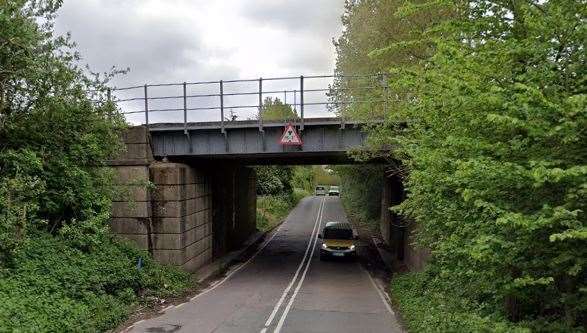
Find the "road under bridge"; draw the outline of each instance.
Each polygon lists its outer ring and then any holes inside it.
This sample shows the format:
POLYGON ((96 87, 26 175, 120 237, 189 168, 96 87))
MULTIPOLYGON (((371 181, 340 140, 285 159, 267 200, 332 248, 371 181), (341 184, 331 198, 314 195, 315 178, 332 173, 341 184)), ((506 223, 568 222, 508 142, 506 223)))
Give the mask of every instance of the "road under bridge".
MULTIPOLYGON (((123 135, 127 150, 110 164, 116 171, 118 184, 124 189, 113 204, 111 228, 116 234, 133 241, 140 247, 146 249, 160 262, 178 266, 188 271, 195 271, 212 260, 240 247, 256 230, 256 174, 252 166, 262 164, 345 164, 351 161, 345 152, 350 149, 360 149, 365 137, 358 124, 340 128, 340 123, 333 120, 323 120, 319 122, 306 124, 303 132, 304 146, 280 148, 274 143, 285 126, 265 126, 266 140, 270 137, 273 142, 264 146, 257 141, 262 140, 257 127, 251 127, 246 123, 241 127, 234 126, 226 131, 237 133, 227 149, 223 142, 224 134, 212 125, 189 126, 189 137, 175 125, 140 126, 131 128, 123 135), (336 138, 341 135, 347 138, 341 141, 336 138), (246 143, 249 136, 252 144, 246 143)), ((410 229, 403 227, 401 217, 391 213, 387 208, 402 201, 404 193, 401 181, 395 176, 387 177, 382 174, 385 180, 382 190, 381 235, 386 242, 393 246, 399 258, 415 268, 422 266, 422 255, 408 246, 410 229)))

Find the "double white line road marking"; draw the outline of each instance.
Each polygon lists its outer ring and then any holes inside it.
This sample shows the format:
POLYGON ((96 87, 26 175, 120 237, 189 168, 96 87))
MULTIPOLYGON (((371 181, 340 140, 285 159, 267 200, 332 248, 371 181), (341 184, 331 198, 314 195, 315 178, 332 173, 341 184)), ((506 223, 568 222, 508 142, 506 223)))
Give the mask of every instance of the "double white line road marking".
POLYGON ((318 238, 325 203, 325 199, 323 198, 320 203, 318 211, 311 235, 303 257, 295 273, 290 282, 284 290, 280 298, 274 307, 269 317, 265 323, 265 327, 259 333, 265 333, 274 320, 277 313, 297 280, 298 282, 282 314, 274 331, 274 333, 280 332, 285 320, 302 285, 310 265, 314 252, 318 238), (303 266, 304 269, 300 279, 298 280, 298 276, 302 269, 303 266))

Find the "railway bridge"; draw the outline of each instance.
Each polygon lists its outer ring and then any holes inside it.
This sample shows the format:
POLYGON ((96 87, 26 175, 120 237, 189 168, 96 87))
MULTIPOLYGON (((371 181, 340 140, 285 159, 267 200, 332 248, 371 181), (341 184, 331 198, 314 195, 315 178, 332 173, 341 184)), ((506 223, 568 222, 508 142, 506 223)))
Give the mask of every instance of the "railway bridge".
MULTIPOLYGON (((116 171, 118 184, 124 189, 113 205, 111 227, 114 232, 148 250, 157 261, 178 266, 188 271, 195 271, 213 259, 241 246, 256 230, 256 177, 253 166, 273 164, 293 165, 308 164, 344 164, 355 163, 346 152, 364 148, 366 137, 363 127, 368 124, 350 121, 339 116, 345 107, 371 105, 382 105, 380 96, 364 101, 345 101, 333 87, 340 78, 331 76, 296 77, 147 85, 114 89, 107 94, 119 107, 133 126, 124 133, 125 152, 109 163, 116 171), (284 144, 282 137, 289 125, 301 140, 296 144, 284 144), (328 81, 327 87, 308 86, 312 80, 328 81), (268 104, 281 108, 281 119, 267 108, 268 104), (241 85, 240 90, 226 90, 231 85, 241 85), (294 87, 283 85, 292 82, 296 83, 294 87), (255 89, 247 88, 253 82, 255 89)), ((393 177, 385 179, 382 197, 382 211, 381 226, 382 238, 389 243, 397 244, 399 257, 410 256, 411 252, 404 251, 406 231, 395 227, 401 222, 386 208, 402 200, 403 192, 401 181, 393 177)), ((351 77, 362 87, 373 88, 376 77, 351 77)), ((416 254, 413 265, 420 265, 416 254)))

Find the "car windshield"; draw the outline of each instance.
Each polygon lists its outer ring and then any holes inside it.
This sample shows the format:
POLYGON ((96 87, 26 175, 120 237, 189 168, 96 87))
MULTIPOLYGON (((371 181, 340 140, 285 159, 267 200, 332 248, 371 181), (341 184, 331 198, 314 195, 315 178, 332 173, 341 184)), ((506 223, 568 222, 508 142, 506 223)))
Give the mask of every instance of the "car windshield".
POLYGON ((317 188, 316 186, 316 190, 324 190, 324 187, 318 186, 317 188))
POLYGON ((325 230, 324 228, 324 233, 323 238, 326 239, 353 239, 353 234, 352 230, 348 229, 342 229, 326 228, 325 230))
POLYGON ((329 189, 332 190, 338 190, 338 186, 333 186, 329 189))

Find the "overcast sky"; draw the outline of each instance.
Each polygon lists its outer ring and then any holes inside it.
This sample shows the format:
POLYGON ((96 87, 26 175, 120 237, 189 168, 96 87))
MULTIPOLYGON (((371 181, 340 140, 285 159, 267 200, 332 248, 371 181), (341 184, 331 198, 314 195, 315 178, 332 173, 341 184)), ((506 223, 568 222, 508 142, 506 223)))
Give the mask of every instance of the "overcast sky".
MULTIPOLYGON (((112 66, 131 69, 129 73, 114 80, 114 85, 118 87, 156 83, 207 81, 321 74, 333 74, 335 55, 332 39, 340 35, 342 27, 340 20, 345 0, 103 0, 66 0, 56 21, 56 30, 60 33, 70 32, 85 62, 96 72, 108 71, 112 66)), ((150 101, 150 109, 180 107, 181 100, 150 101)), ((249 99, 236 98, 225 100, 225 105, 243 105, 258 104, 252 95, 249 99)), ((149 96, 158 95, 181 94, 180 87, 166 89, 149 89, 149 96)), ((118 103, 125 112, 144 109, 141 101, 118 103)), ((207 100, 201 99, 188 100, 189 107, 215 106, 216 99, 207 100)), ((217 112, 197 112, 195 119, 190 112, 190 120, 217 119, 217 112)), ((142 90, 117 92, 117 98, 143 97, 142 90)), ((219 89, 217 85, 209 87, 191 86, 188 94, 208 93, 205 89, 219 89)), ((257 111, 253 107, 249 110, 239 109, 242 114, 239 119, 253 118, 257 111)), ((271 86, 268 80, 263 89, 296 89, 297 81, 292 81, 293 87, 271 86)), ((154 114, 164 121, 182 114, 154 114)), ((224 89, 247 90, 256 89, 254 85, 250 87, 237 87, 233 85, 224 89)), ((308 82, 307 87, 327 86, 327 82, 308 82)), ((325 97, 305 95, 305 101, 316 101, 325 97)), ((307 113, 322 112, 318 106, 312 110, 309 106, 307 113)), ((293 93, 287 96, 289 104, 293 99, 293 93)))
POLYGON ((342 27, 340 21, 344 0, 225 0, 219 1, 199 0, 66 0, 57 20, 57 31, 62 32, 70 31, 85 61, 96 71, 105 71, 113 65, 123 68, 130 67, 130 73, 117 81, 117 85, 162 82, 174 82, 279 76, 291 75, 332 73, 335 56, 331 38, 339 36, 342 27))

